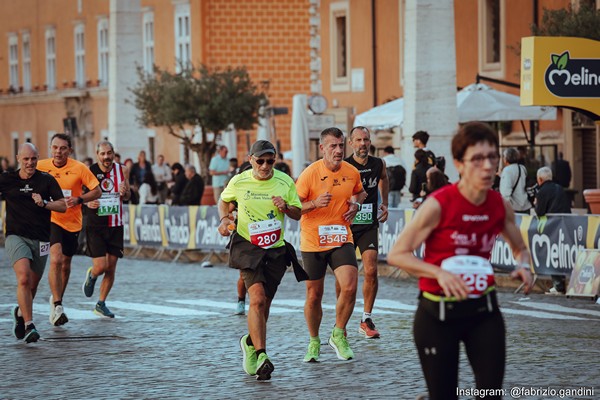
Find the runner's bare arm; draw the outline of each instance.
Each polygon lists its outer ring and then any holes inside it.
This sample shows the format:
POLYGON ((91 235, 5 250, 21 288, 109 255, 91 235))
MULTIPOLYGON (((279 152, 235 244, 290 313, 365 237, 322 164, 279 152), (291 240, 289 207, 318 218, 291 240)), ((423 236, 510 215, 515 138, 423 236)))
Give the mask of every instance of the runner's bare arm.
POLYGON ((442 288, 446 296, 453 296, 462 299, 466 298, 469 292, 468 288, 460 276, 451 273, 443 270, 437 266, 426 262, 418 258, 414 252, 427 238, 438 224, 441 216, 441 207, 438 201, 433 198, 428 198, 415 213, 412 219, 406 225, 398 237, 396 242, 388 254, 388 264, 398 267, 418 277, 435 278, 442 288))
POLYGON ((222 199, 219 199, 218 206, 218 211, 220 222, 218 229, 219 233, 223 236, 231 236, 231 230, 229 229, 229 225, 232 225, 234 221, 230 217, 230 212, 236 207, 232 203, 223 201, 222 199))
POLYGON ((131 195, 131 191, 129 181, 130 172, 128 168, 124 165, 122 165, 122 169, 124 177, 124 181, 120 184, 119 189, 119 193, 122 199, 122 200, 127 201, 130 199, 131 195))
POLYGON ((67 210, 66 202, 62 198, 58 200, 54 201, 48 201, 43 199, 40 194, 36 193, 32 193, 32 198, 36 205, 40 207, 48 209, 48 210, 63 213, 67 210))
POLYGON ((384 160, 382 160, 383 166, 379 182, 379 189, 381 196, 382 203, 378 207, 381 212, 378 218, 378 222, 385 222, 388 217, 388 205, 389 185, 389 181, 387 173, 386 164, 384 160))

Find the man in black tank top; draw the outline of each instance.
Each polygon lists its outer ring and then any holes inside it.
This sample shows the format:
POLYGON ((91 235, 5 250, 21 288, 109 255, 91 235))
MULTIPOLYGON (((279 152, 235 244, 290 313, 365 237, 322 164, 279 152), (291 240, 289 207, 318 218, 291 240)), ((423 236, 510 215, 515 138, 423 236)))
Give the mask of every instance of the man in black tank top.
MULTIPOLYGON (((371 316, 378 288, 377 268, 378 260, 378 230, 379 222, 385 222, 388 217, 388 199, 389 185, 385 163, 382 159, 368 155, 371 144, 369 129, 358 125, 351 130, 348 143, 353 150, 353 155, 344 160, 358 169, 364 189, 367 193, 367 197, 356 216, 351 227, 355 247, 360 249, 363 265, 364 279, 363 288, 364 310, 359 329, 359 333, 364 334, 366 338, 379 338, 380 334, 376 329, 371 316)), ((336 283, 336 294, 339 290, 336 283)))
POLYGON ((115 155, 113 145, 108 141, 102 141, 97 144, 97 162, 89 168, 98 179, 102 193, 99 199, 86 203, 85 217, 87 248, 87 255, 92 257, 93 266, 88 268, 82 288, 85 297, 92 297, 96 280, 100 275, 104 275, 100 288, 99 300, 95 306, 94 313, 103 317, 114 318, 113 314, 104 303, 114 283, 117 260, 123 256, 124 236, 122 214, 123 201, 127 201, 131 194, 129 183, 129 171, 126 166, 114 162, 115 155))

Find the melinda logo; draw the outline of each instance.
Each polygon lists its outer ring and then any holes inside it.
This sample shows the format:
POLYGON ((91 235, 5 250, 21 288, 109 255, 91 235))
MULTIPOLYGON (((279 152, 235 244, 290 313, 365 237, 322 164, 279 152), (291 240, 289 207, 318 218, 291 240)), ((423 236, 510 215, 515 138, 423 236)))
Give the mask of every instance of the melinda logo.
POLYGON ((570 59, 568 50, 560 55, 552 54, 551 59, 552 63, 548 67, 545 74, 545 82, 546 86, 551 93, 559 97, 567 97, 590 98, 600 97, 600 59, 570 59))

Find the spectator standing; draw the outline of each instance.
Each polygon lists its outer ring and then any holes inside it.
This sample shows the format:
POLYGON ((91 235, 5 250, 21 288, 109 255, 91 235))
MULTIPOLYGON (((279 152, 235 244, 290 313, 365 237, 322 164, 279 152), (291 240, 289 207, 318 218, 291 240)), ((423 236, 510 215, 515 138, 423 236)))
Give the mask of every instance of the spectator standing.
POLYGON ((568 161, 563 159, 563 152, 559 152, 558 159, 552 163, 552 169, 553 181, 559 184, 564 188, 569 188, 572 176, 571 169, 568 161))
POLYGON ((401 191, 405 185, 406 181, 406 167, 401 158, 394 154, 394 149, 392 146, 388 146, 383 149, 384 156, 382 158, 386 165, 389 184, 389 207, 398 207, 400 204, 402 195, 401 191))
POLYGON ((432 167, 429 163, 427 154, 425 150, 421 149, 417 149, 415 153, 415 166, 411 173, 411 179, 409 189, 409 191, 412 195, 411 202, 414 202, 420 195, 421 191, 425 189, 427 180, 426 174, 428 169, 432 167))
POLYGON ((14 168, 10 166, 8 159, 5 157, 0 157, 0 173, 9 172, 14 172, 14 168))
POLYGON ((275 163, 274 168, 286 174, 291 177, 291 170, 289 166, 284 160, 283 153, 278 153, 277 158, 278 161, 275 163))
POLYGON ((160 199, 157 184, 155 180, 154 175, 151 170, 145 173, 141 186, 139 188, 139 205, 148 204, 153 204, 155 205, 160 204, 160 199))
MULTIPOLYGON (((571 209, 570 202, 562 186, 558 183, 552 181, 553 177, 552 170, 548 167, 542 167, 537 172, 537 181, 539 188, 535 197, 535 211, 538 217, 542 217, 550 213, 571 214, 571 209)), ((553 283, 553 287, 549 290, 548 294, 564 294, 566 290, 565 279, 564 275, 551 275, 553 283)))
POLYGON ((527 195, 526 188, 527 172, 526 167, 518 163, 519 159, 519 153, 516 148, 506 148, 503 152, 503 162, 504 166, 501 173, 500 184, 500 192, 503 198, 509 202, 515 212, 524 213, 528 213, 532 207, 527 195))
POLYGON ((191 165, 186 165, 185 170, 185 175, 187 182, 184 188, 180 198, 180 205, 200 205, 204 190, 204 182, 202 178, 196 171, 195 167, 191 165))
MULTIPOLYGON (((436 161, 435 154, 431 150, 427 148, 427 144, 430 136, 427 131, 417 131, 412 137, 413 144, 414 148, 423 150, 426 154, 427 164, 431 167, 436 166, 436 161)), ((420 160, 415 160, 415 166, 419 161, 420 160)))
POLYGON ((24 143, 19 147, 17 158, 20 164, 20 170, 0 174, 0 191, 6 201, 6 239, 4 244, 6 255, 15 272, 17 284, 17 300, 18 306, 14 307, 11 314, 14 322, 13 332, 15 337, 28 343, 36 342, 40 336, 33 322, 33 301, 47 262, 49 250, 51 212, 65 213, 67 207, 61 188, 53 177, 36 169, 38 161, 38 150, 32 143, 24 143))
POLYGON ((146 160, 146 152, 142 150, 139 153, 137 162, 133 164, 132 168, 130 171, 130 180, 134 187, 139 188, 143 182, 145 174, 148 172, 152 172, 152 166, 150 162, 146 160))
POLYGON ((418 208, 422 202, 426 199, 427 196, 439 189, 449 184, 448 179, 442 171, 437 168, 429 168, 426 173, 427 181, 425 188, 425 190, 421 190, 420 197, 413 202, 413 207, 418 208))
POLYGON ((167 198, 169 189, 168 184, 172 179, 171 169, 167 163, 165 163, 165 159, 163 155, 158 155, 156 164, 152 165, 152 171, 154 175, 157 185, 160 200, 160 204, 164 204, 167 198))
POLYGON ((174 163, 172 167, 173 184, 171 188, 172 205, 181 205, 181 195, 187 183, 187 179, 185 175, 185 171, 183 167, 180 163, 174 163))
POLYGON ((231 167, 228 158, 227 159, 228 150, 226 146, 220 146, 216 155, 212 157, 209 166, 209 173, 212 177, 213 192, 215 203, 218 203, 220 196, 229 177, 231 171, 231 167))
POLYGON ((139 204, 139 198, 138 187, 135 186, 134 183, 135 180, 131 172, 134 164, 132 158, 128 158, 124 161, 123 165, 128 169, 129 173, 129 177, 128 179, 130 187, 130 197, 128 201, 125 201, 125 203, 135 204, 139 204))

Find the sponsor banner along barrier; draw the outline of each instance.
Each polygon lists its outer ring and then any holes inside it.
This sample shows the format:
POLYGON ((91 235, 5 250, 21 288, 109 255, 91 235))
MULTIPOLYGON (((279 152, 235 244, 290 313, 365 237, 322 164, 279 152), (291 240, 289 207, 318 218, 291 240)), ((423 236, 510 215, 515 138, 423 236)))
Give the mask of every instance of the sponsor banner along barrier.
MULTIPOLYGON (((191 250, 224 252, 229 239, 218 234, 219 219, 217 206, 205 206, 127 205, 123 210, 125 247, 151 247, 178 250, 191 250)), ((516 214, 516 222, 532 255, 532 262, 536 273, 542 275, 557 274, 570 275, 576 263, 578 254, 582 249, 600 249, 600 215, 586 215, 556 214, 540 218, 522 214, 516 214)), ((389 219, 379 227, 379 260, 384 261, 406 223, 411 219, 414 213, 414 209, 389 209, 389 219)), ((491 262, 497 269, 511 271, 516 264, 509 246, 500 235, 496 240, 492 251, 491 262)), ((300 231, 299 222, 285 218, 285 239, 299 251, 300 231)), ((0 223, 4 223, 5 203, 0 202, 0 223)), ((422 256, 423 247, 417 250, 417 256, 422 256)))

